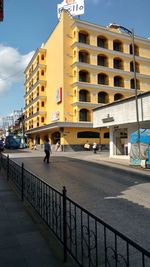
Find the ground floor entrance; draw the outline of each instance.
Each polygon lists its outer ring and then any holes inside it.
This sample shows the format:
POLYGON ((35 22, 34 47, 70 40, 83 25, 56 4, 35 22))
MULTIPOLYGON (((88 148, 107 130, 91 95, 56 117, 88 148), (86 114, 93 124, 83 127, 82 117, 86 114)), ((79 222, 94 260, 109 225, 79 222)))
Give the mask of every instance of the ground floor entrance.
POLYGON ((108 149, 109 147, 109 131, 106 127, 106 129, 98 129, 78 127, 56 127, 53 129, 41 129, 43 130, 37 132, 33 132, 29 134, 28 135, 29 142, 31 148, 35 143, 38 149, 43 148, 44 141, 47 137, 48 138, 50 142, 53 149, 54 151, 59 143, 62 151, 78 151, 85 150, 84 146, 87 142, 90 146, 91 150, 94 142, 95 143, 99 146, 104 147, 108 149))
POLYGON ((127 128, 120 128, 122 129, 115 128, 113 134, 113 141, 114 147, 113 146, 114 153, 112 154, 119 155, 128 155, 128 132, 127 128))

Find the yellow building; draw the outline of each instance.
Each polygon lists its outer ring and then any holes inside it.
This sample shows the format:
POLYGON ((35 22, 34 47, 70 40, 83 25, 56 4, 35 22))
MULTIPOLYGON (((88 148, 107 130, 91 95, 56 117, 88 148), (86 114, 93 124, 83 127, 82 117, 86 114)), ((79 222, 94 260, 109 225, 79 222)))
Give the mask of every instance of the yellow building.
MULTIPOLYGON (((81 149, 88 139, 91 144, 94 142, 108 145, 109 139, 108 129, 93 129, 92 118, 92 109, 98 106, 124 98, 129 96, 134 95, 133 55, 132 54, 131 37, 127 34, 109 28, 72 18, 67 11, 63 11, 61 15, 60 20, 46 42, 36 51, 25 71, 25 130, 30 139, 31 143, 35 140, 37 144, 43 144, 45 137, 49 137, 51 144, 55 144, 59 140, 65 151, 71 149, 77 150, 81 149)), ((138 93, 149 90, 150 82, 150 40, 139 37, 135 37, 136 68, 138 93)))

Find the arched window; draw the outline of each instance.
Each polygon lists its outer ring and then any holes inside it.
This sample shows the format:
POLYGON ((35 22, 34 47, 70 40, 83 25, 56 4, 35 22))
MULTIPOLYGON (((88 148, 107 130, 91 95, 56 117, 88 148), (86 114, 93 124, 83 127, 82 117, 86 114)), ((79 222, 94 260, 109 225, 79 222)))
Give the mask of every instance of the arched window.
POLYGON ((108 85, 108 76, 106 74, 102 73, 101 73, 99 74, 98 75, 98 82, 97 80, 98 84, 100 84, 108 85))
POLYGON ((108 60, 107 56, 103 55, 98 55, 97 58, 97 65, 108 67, 108 60))
POLYGON ((37 113, 39 110, 39 102, 37 102, 37 113))
POLYGON ((44 58, 44 54, 41 55, 41 60, 44 60, 45 56, 44 58))
POLYGON ((86 109, 81 109, 79 112, 79 121, 90 121, 90 112, 86 109))
POLYGON ((39 127, 39 117, 37 117, 37 127, 39 127))
POLYGON ((98 95, 98 103, 104 103, 105 104, 109 102, 109 97, 107 93, 105 92, 99 92, 98 95))
POLYGON ((82 70, 80 71, 79 72, 79 81, 82 82, 90 82, 90 77, 88 71, 82 70))
POLYGON ((113 50, 121 52, 123 52, 123 45, 121 41, 119 40, 114 40, 113 43, 113 50))
POLYGON ((38 98, 39 94, 39 87, 37 87, 37 93, 36 95, 38 98))
MULTIPOLYGON (((136 56, 139 56, 139 48, 135 43, 134 45, 134 52, 136 56)), ((131 43, 130 46, 130 54, 133 54, 133 47, 131 43)))
POLYGON ((123 69, 123 60, 119 58, 114 58, 113 62, 114 68, 119 69, 123 69))
POLYGON ((39 72, 37 72, 37 77, 36 79, 38 82, 39 78, 39 72))
POLYGON ((39 62, 39 54, 37 57, 37 65, 39 62))
MULTIPOLYGON (((135 89, 135 82, 134 78, 130 80, 130 87, 131 89, 135 89)), ((139 80, 136 79, 136 87, 139 91, 140 89, 140 84, 139 80)))
POLYGON ((41 107, 44 107, 45 106, 45 102, 43 101, 41 101, 41 107))
POLYGON ((118 93, 114 95, 114 101, 116 101, 124 98, 124 96, 122 94, 118 93))
POLYGON ((54 132, 53 134, 52 132, 51 141, 52 139, 52 144, 56 144, 59 140, 60 141, 61 136, 60 132, 54 132))
POLYGON ((79 42, 89 44, 89 34, 88 33, 84 31, 80 31, 79 34, 79 42))
POLYGON ((45 119, 44 117, 41 117, 41 122, 44 123, 45 119))
POLYGON ((98 36, 97 39, 97 46, 103 48, 108 48, 108 42, 106 37, 102 36, 98 36))
POLYGON ((79 101, 88 102, 90 102, 90 93, 86 90, 83 89, 79 91, 79 101))
POLYGON ((114 79, 114 86, 120 87, 124 87, 124 82, 123 78, 119 76, 115 76, 114 79))
POLYGON ((45 90, 44 86, 41 86, 41 91, 43 92, 45 90))
POLYGON ((85 51, 79 51, 79 62, 90 63, 89 57, 89 53, 85 51))
MULTIPOLYGON (((139 63, 135 62, 135 70, 138 74, 139 72, 139 63)), ((131 61, 130 64, 130 71, 133 72, 134 72, 133 61, 131 61)))

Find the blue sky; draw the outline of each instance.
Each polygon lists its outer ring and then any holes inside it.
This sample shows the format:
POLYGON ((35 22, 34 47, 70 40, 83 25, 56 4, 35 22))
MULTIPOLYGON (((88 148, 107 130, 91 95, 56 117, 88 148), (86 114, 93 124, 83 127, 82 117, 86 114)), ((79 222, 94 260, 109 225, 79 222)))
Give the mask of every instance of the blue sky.
MULTIPOLYGON (((34 52, 44 42, 45 42, 53 29, 58 22, 57 15, 57 4, 60 4, 63 0, 4 0, 4 21, 0 25, 0 125, 1 123, 1 118, 10 114, 14 111, 24 107, 24 103, 23 72, 34 52)), ((110 22, 115 22, 124 26, 130 29, 134 28, 135 34, 146 38, 150 37, 150 21, 149 17, 150 5, 150 0, 85 0, 85 14, 81 16, 81 20, 92 22, 106 27, 110 22)))

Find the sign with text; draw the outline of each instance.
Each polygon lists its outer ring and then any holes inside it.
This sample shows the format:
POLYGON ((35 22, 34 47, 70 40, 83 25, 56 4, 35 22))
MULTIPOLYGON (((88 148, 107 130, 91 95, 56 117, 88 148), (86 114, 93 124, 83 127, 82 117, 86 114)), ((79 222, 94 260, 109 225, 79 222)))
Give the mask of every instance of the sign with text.
POLYGON ((72 16, 76 16, 84 14, 84 0, 64 0, 62 3, 57 5, 57 15, 59 20, 59 18, 61 13, 63 9, 67 10, 72 16))
POLYGON ((51 121, 55 121, 59 120, 59 111, 55 111, 51 113, 51 121))
POLYGON ((62 101, 62 87, 61 87, 57 89, 56 92, 56 103, 61 103, 62 101))

